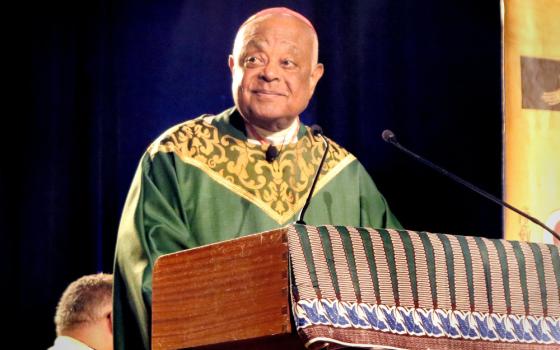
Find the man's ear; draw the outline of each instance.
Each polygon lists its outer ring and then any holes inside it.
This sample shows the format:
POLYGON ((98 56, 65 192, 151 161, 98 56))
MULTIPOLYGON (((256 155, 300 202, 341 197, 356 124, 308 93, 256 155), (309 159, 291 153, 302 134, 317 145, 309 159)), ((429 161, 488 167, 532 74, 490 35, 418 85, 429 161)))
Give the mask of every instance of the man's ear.
POLYGON ((111 334, 112 336, 113 334, 113 314, 111 310, 106 317, 109 330, 111 334))
POLYGON ((228 61, 228 65, 233 76, 233 71, 235 63, 235 60, 233 56, 231 55, 229 55, 228 61))
POLYGON ((319 64, 316 64, 311 73, 310 78, 310 93, 309 98, 311 98, 314 92, 316 86, 319 80, 320 80, 324 73, 324 65, 321 63, 317 63, 319 64))

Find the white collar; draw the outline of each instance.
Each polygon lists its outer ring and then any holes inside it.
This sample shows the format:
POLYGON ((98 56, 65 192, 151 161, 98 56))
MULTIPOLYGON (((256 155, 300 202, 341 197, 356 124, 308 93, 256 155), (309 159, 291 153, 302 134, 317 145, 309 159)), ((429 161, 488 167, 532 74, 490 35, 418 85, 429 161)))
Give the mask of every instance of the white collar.
POLYGON ((65 336, 61 335, 56 338, 53 346, 48 350, 96 350, 86 345, 73 337, 65 336))
POLYGON ((253 124, 250 124, 259 135, 254 135, 250 128, 246 127, 247 134, 249 143, 260 144, 259 137, 263 138, 273 145, 279 145, 287 143, 292 143, 297 141, 297 135, 299 131, 299 118, 296 118, 288 128, 275 132, 270 131, 259 127, 253 124))

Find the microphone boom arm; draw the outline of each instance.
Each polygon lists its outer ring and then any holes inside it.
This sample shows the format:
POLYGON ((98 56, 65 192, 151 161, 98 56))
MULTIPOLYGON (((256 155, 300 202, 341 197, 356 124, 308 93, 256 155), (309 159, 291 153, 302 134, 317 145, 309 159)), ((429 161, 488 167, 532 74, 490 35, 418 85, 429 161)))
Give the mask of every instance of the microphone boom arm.
POLYGON ((325 160, 330 146, 322 132, 319 126, 313 125, 313 131, 314 135, 320 136, 322 140, 325 147, 321 161, 318 167, 316 172, 308 195, 305 203, 301 210, 295 223, 297 224, 301 224, 305 225, 306 224, 303 220, 304 215, 310 203, 311 198, 313 194, 314 190, 325 160))
POLYGON ((389 130, 385 130, 382 135, 383 139, 387 142, 393 145, 402 151, 416 159, 425 165, 450 178, 490 200, 515 212, 541 227, 552 234, 556 239, 560 241, 560 235, 537 219, 502 200, 468 182, 431 162, 429 160, 425 159, 401 145, 396 139, 396 136, 389 130))

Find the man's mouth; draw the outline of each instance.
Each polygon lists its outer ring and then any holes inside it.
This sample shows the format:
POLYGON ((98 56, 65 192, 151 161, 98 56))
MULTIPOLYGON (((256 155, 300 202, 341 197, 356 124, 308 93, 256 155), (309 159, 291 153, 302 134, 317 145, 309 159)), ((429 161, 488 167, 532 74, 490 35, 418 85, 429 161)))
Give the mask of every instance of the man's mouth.
POLYGON ((268 96, 272 97, 277 96, 285 96, 287 95, 281 92, 269 90, 261 89, 255 89, 257 90, 252 90, 252 93, 257 95, 260 96, 268 96))

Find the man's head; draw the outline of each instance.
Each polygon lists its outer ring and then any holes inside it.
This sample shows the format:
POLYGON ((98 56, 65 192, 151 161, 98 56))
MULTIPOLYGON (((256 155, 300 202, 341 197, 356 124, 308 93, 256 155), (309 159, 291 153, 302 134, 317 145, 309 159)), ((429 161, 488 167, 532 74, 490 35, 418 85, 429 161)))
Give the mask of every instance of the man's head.
POLYGON ((66 289, 62 295, 57 306, 54 320, 55 322, 57 335, 64 335, 73 337, 97 349, 112 349, 112 295, 113 279, 111 274, 101 274, 87 275, 82 277, 71 283, 66 289))
POLYGON ((236 107, 247 121, 265 129, 273 131, 281 130, 289 126, 307 106, 317 84, 323 73, 323 65, 318 62, 318 39, 311 23, 300 14, 285 8, 274 8, 264 10, 250 17, 240 28, 236 36, 233 51, 229 58, 229 66, 232 73, 232 92, 236 107))

